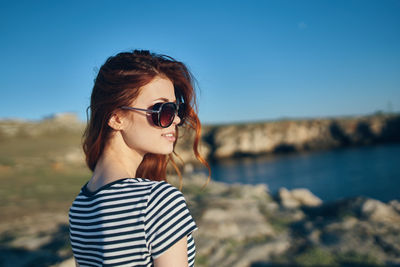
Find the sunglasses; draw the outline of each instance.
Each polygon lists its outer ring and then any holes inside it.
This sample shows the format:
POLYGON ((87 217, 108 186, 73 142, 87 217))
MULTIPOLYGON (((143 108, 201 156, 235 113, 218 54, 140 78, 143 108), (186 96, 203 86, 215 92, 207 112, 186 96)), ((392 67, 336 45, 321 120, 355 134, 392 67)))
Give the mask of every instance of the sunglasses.
POLYGON ((152 109, 146 109, 124 106, 122 106, 121 109, 130 110, 134 110, 143 111, 151 113, 153 124, 162 128, 167 128, 172 124, 177 114, 181 121, 178 125, 179 126, 183 124, 185 118, 185 114, 184 103, 177 104, 172 102, 164 102, 162 103, 157 103, 150 108, 152 109))

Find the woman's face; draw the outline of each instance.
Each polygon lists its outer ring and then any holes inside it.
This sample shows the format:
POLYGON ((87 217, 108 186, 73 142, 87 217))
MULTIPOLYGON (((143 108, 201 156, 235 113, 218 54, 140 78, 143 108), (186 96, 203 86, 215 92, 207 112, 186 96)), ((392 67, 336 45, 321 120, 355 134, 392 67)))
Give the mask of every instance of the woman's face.
MULTIPOLYGON (((147 153, 160 154, 170 154, 173 150, 173 144, 177 137, 176 134, 176 125, 180 123, 180 118, 176 115, 172 124, 167 128, 162 128, 154 125, 151 118, 151 113, 144 111, 135 110, 126 112, 121 133, 124 140, 128 147, 134 150, 143 156, 147 153)), ((146 109, 150 109, 154 104, 162 102, 176 102, 176 100, 173 83, 169 79, 157 76, 149 83, 141 88, 139 96, 131 103, 131 107, 146 109)))

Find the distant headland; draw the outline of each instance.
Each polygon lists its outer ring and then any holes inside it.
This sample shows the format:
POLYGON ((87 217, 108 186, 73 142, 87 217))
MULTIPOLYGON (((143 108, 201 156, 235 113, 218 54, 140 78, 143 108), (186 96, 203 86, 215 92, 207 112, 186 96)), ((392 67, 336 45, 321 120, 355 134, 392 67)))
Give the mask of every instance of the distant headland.
MULTIPOLYGON (((215 161, 231 158, 250 157, 275 154, 300 152, 344 147, 370 145, 385 143, 400 142, 400 114, 378 114, 362 116, 307 119, 287 119, 275 121, 241 123, 237 124, 203 125, 201 148, 201 152, 208 160, 215 161)), ((76 134, 81 134, 85 126, 74 113, 62 113, 49 116, 39 121, 27 121, 15 119, 0 120, 0 138, 4 139, 22 136, 29 137, 70 132, 76 134)), ((192 136, 181 132, 182 137, 177 144, 176 150, 185 162, 196 162, 193 154, 190 149, 192 136)))

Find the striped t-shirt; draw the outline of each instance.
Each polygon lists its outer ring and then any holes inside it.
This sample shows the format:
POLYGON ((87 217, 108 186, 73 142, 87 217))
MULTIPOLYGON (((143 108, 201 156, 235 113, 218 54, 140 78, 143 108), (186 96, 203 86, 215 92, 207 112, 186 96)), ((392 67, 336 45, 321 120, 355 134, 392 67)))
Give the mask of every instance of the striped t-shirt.
POLYGON ((139 178, 128 178, 115 181, 100 188, 94 192, 90 192, 85 185, 72 204, 69 214, 71 244, 74 256, 80 266, 153 266, 153 260, 161 255, 176 242, 187 236, 188 260, 189 266, 194 266, 195 246, 192 233, 197 227, 187 207, 184 197, 180 191, 168 183, 139 178))

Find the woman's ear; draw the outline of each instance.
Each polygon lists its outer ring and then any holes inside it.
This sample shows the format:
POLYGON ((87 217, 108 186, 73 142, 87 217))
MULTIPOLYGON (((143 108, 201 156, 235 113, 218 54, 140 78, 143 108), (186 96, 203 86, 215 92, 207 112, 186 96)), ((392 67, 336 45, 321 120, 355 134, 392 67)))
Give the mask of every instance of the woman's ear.
POLYGON ((117 131, 122 129, 123 121, 122 115, 116 112, 112 114, 108 122, 108 124, 112 129, 117 130, 117 131))

